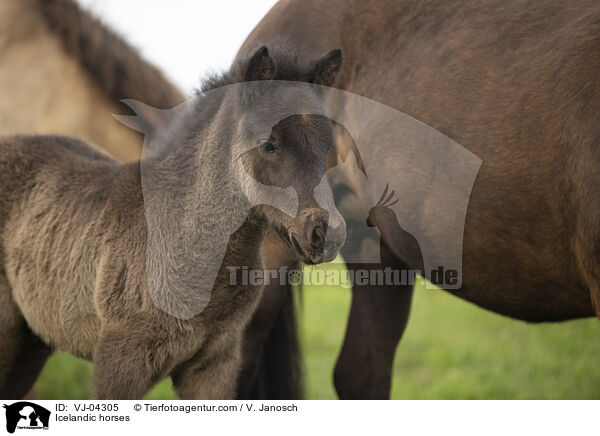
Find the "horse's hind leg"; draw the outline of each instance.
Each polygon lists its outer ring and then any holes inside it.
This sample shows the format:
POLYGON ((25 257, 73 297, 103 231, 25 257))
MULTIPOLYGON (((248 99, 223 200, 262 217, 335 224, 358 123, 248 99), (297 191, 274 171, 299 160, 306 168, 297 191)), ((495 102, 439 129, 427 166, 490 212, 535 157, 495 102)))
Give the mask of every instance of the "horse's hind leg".
POLYGON ((50 348, 31 332, 12 298, 9 285, 5 278, 0 278, 0 306, 3 310, 0 314, 0 399, 19 399, 24 397, 31 388, 51 352, 50 348))

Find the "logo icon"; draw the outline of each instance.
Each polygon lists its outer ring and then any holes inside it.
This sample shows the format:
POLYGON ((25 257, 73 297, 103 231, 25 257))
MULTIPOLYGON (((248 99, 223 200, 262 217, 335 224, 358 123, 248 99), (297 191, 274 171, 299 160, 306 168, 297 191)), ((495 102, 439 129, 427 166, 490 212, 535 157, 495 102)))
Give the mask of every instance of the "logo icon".
POLYGON ((14 433, 16 429, 48 429, 50 416, 51 412, 43 407, 31 402, 22 401, 8 405, 4 405, 6 417, 6 428, 9 433, 14 433))

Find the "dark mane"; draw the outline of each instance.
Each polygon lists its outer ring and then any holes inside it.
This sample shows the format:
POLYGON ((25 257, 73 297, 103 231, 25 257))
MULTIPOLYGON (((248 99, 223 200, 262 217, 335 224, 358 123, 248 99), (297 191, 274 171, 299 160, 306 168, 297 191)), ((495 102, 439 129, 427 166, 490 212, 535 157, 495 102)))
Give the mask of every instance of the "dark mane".
MULTIPOLYGON (((240 83, 244 81, 244 71, 248 64, 250 56, 246 56, 236 60, 228 70, 210 74, 200 80, 200 85, 194 92, 195 99, 194 106, 194 122, 198 124, 200 119, 204 119, 212 113, 217 107, 217 103, 213 97, 207 99, 204 93, 225 86, 240 83)), ((276 73, 273 80, 310 82, 310 74, 314 67, 314 62, 308 60, 309 56, 304 56, 296 50, 290 50, 283 39, 278 39, 273 41, 257 45, 257 47, 266 46, 270 54, 274 59, 276 63, 276 73)))
POLYGON ((224 86, 235 83, 230 75, 226 72, 222 72, 218 73, 213 73, 201 79, 201 82, 195 93, 196 95, 224 86))
MULTIPOLYGON (((257 48, 263 45, 267 47, 271 56, 275 59, 277 67, 274 80, 297 81, 306 82, 310 80, 310 73, 314 67, 314 62, 309 60, 309 57, 299 54, 295 46, 291 51, 282 39, 271 42, 267 42, 257 45, 257 48)), ((243 71, 249 60, 249 56, 236 60, 229 70, 218 73, 213 73, 202 79, 199 88, 195 91, 198 94, 231 84, 240 83, 243 81, 243 71)))
POLYGON ((163 74, 160 70, 143 59, 135 48, 127 43, 113 31, 72 0, 36 0, 35 4, 39 9, 49 28, 61 41, 67 53, 78 60, 82 67, 89 73, 96 83, 111 100, 116 102, 125 98, 138 100, 159 108, 170 108, 183 101, 183 95, 163 74))

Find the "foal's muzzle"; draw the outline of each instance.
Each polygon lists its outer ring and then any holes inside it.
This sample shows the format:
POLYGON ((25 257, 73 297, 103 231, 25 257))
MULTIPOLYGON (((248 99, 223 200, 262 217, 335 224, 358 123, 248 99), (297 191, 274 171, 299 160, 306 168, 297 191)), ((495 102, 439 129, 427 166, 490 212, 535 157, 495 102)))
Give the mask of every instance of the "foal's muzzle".
POLYGON ((315 264, 332 261, 337 255, 342 246, 345 241, 346 234, 345 223, 343 220, 330 220, 328 212, 320 208, 311 208, 303 211, 299 214, 300 228, 290 231, 290 243, 300 259, 305 263, 310 264, 315 264))

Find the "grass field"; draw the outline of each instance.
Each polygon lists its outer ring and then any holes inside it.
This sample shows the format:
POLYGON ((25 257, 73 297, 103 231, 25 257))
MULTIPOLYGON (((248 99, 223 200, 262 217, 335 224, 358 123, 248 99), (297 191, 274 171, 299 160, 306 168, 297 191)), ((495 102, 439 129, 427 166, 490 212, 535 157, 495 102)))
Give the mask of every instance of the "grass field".
MULTIPOLYGON (((600 322, 596 319, 579 320, 557 324, 529 325, 490 313, 443 292, 427 290, 421 285, 416 291, 409 325, 398 349, 394 366, 394 380, 392 395, 393 399, 600 399, 600 322)), ((306 397, 310 399, 336 399, 332 383, 332 369, 341 344, 350 301, 350 290, 339 287, 305 287, 303 306, 300 313, 306 372, 306 397)), ((48 362, 37 385, 37 396, 41 399, 86 399, 89 395, 89 382, 92 372, 91 365, 63 353, 57 353, 48 362)), ((173 395, 169 380, 164 380, 147 395, 148 399, 172 399, 173 395)))

